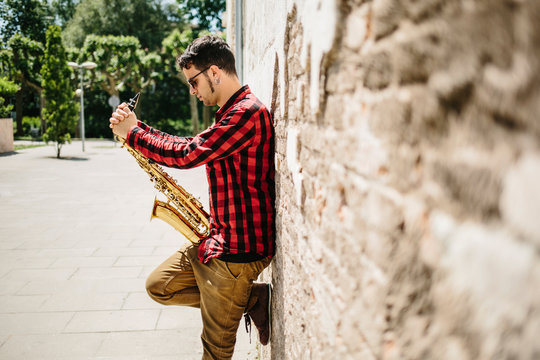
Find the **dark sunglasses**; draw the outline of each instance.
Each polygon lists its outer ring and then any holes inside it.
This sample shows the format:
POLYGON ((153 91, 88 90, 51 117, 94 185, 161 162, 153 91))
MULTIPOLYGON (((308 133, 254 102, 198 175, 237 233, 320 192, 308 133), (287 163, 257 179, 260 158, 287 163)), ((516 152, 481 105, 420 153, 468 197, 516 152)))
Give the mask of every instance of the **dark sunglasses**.
POLYGON ((211 66, 209 66, 207 67, 195 75, 188 79, 188 82, 190 86, 194 89, 196 88, 197 84, 194 80, 194 79, 202 73, 208 70, 211 66))

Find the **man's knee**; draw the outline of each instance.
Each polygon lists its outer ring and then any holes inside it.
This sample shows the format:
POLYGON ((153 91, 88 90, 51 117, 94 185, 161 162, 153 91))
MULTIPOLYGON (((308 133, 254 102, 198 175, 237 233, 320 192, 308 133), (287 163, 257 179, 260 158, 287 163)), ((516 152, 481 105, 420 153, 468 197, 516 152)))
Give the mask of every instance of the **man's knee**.
POLYGON ((163 289, 164 291, 165 285, 163 279, 159 276, 154 271, 147 277, 145 285, 148 295, 154 300, 162 304, 163 299, 165 295, 163 289))

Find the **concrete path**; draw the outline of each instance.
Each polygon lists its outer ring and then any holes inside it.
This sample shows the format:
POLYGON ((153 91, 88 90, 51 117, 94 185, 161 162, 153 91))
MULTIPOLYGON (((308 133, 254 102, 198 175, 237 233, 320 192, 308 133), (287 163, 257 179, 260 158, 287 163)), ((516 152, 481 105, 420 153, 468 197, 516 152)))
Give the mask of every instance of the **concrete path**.
MULTIPOLYGON (((84 153, 80 141, 64 146, 61 153, 64 159, 56 159, 53 145, 0 155, 0 359, 78 360, 83 359, 200 359, 202 352, 200 334, 202 326, 198 309, 163 306, 152 301, 146 294, 144 284, 147 275, 186 240, 177 232, 160 220, 149 221, 152 202, 156 193, 147 176, 126 151, 110 141, 86 141, 84 153)), ((204 205, 209 202, 204 167, 187 171, 166 170, 187 190, 200 198, 204 205)), ((251 345, 241 321, 234 359, 256 359, 257 334, 253 332, 251 345)))

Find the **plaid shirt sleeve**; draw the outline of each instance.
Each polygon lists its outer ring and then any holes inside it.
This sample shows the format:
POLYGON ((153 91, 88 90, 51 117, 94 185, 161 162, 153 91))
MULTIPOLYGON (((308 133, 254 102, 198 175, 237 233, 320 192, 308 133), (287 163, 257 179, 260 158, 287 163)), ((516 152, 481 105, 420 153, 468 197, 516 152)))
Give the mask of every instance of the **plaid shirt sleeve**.
POLYGON ((193 138, 187 137, 182 137, 174 136, 158 130, 144 123, 145 122, 138 121, 138 127, 139 127, 143 130, 149 133, 164 139, 176 141, 188 141, 193 138))
POLYGON ((255 132, 254 123, 250 121, 251 113, 241 110, 236 112, 231 111, 228 116, 195 137, 191 138, 177 137, 158 131, 142 123, 138 126, 133 127, 128 134, 127 141, 129 146, 139 151, 145 156, 162 165, 182 169, 196 167, 231 155, 250 145, 255 132))

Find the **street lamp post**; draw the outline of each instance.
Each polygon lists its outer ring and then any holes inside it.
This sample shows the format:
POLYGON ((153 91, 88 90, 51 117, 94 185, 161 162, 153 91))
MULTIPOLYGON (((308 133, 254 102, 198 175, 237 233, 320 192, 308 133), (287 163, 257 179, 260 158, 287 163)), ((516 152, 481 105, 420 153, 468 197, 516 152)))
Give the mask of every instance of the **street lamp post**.
POLYGON ((85 152, 85 136, 84 115, 84 102, 83 98, 84 94, 83 85, 83 69, 91 69, 96 68, 97 64, 93 62, 85 62, 80 65, 74 62, 68 62, 69 66, 75 69, 79 69, 80 79, 80 118, 81 120, 80 125, 80 129, 82 141, 82 151, 85 152))

